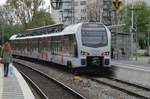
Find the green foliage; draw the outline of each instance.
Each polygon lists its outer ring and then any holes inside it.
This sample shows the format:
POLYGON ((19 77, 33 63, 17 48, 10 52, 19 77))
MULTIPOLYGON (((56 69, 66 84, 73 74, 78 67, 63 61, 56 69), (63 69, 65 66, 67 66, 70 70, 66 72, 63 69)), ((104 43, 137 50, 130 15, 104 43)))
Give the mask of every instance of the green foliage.
POLYGON ((47 12, 44 10, 40 10, 42 11, 37 11, 35 15, 33 16, 33 20, 31 21, 27 24, 27 28, 31 28, 40 27, 42 26, 54 24, 54 22, 51 17, 50 15, 51 14, 47 12))
POLYGON ((144 38, 144 33, 149 32, 150 30, 150 24, 149 26, 150 22, 150 7, 144 2, 137 2, 133 4, 133 10, 132 7, 132 5, 130 4, 129 4, 123 8, 123 11, 125 15, 124 18, 124 22, 126 25, 124 29, 124 31, 129 32, 129 30, 131 26, 131 16, 132 10, 134 11, 134 27, 135 27, 137 31, 136 31, 139 43, 139 44, 143 44, 145 37, 144 38))
MULTIPOLYGON (((0 30, 1 32, 1 37, 2 35, 3 32, 3 42, 4 42, 10 38, 13 34, 19 33, 23 33, 24 29, 23 25, 18 24, 14 25, 3 24, 3 26, 2 24, 0 30)), ((0 36, 1 40, 0 38, 0 44, 2 44, 2 36, 1 38, 0 36)))
POLYGON ((50 15, 51 14, 46 11, 47 10, 49 9, 44 9, 40 6, 42 6, 44 2, 44 0, 7 0, 7 1, 6 5, 2 7, 0 6, 0 39, 0 44, 2 44, 2 37, 4 40, 8 40, 9 39, 11 35, 18 33, 25 33, 23 32, 27 30, 26 29, 38 27, 46 25, 54 24, 54 22, 50 15), (2 36, 3 33, 3 38, 2 36))
POLYGON ((18 17, 17 18, 25 27, 26 28, 28 22, 32 20, 33 17, 40 8, 39 7, 43 5, 44 1, 45 0, 7 0, 6 5, 7 8, 9 9, 13 9, 14 14, 15 13, 14 17, 18 17))

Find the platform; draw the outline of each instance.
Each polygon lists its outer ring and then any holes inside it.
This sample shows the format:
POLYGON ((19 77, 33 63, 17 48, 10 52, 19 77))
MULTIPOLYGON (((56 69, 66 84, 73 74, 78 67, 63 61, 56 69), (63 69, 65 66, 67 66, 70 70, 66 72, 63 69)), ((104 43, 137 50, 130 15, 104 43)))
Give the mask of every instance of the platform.
POLYGON ((14 66, 13 68, 14 72, 13 75, 9 75, 8 77, 3 77, 4 73, 3 75, 3 66, 4 65, 0 64, 0 99, 35 99, 33 94, 32 93, 29 87, 24 79, 21 75, 17 70, 14 66))
POLYGON ((135 66, 142 67, 146 67, 150 68, 150 64, 149 60, 150 62, 150 57, 143 58, 145 57, 139 58, 139 56, 137 60, 112 60, 111 63, 113 65, 122 65, 135 66))

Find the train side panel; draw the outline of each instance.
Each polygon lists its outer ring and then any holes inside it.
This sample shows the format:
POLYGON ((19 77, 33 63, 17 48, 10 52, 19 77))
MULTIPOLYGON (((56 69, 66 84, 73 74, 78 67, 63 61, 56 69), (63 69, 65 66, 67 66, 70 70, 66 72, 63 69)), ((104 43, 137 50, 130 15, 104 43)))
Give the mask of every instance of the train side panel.
POLYGON ((100 24, 88 23, 80 23, 80 24, 68 27, 61 32, 61 33, 45 35, 37 36, 30 37, 18 38, 11 39, 13 47, 13 54, 28 57, 47 61, 52 62, 73 68, 82 67, 92 66, 103 67, 110 67, 110 61, 111 61, 110 57, 111 35, 109 30, 104 26, 100 24))

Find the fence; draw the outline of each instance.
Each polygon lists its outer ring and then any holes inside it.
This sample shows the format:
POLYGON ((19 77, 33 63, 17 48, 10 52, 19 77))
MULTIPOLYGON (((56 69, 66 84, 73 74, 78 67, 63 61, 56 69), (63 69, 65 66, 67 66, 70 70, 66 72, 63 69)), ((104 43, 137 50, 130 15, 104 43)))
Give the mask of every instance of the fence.
MULTIPOLYGON (((111 47, 112 45, 111 51, 111 55, 112 59, 129 59, 131 54, 131 35, 128 33, 122 33, 112 32, 112 40, 111 47)), ((135 45, 134 43, 133 45, 135 45)), ((134 48, 135 50, 135 47, 134 48)))

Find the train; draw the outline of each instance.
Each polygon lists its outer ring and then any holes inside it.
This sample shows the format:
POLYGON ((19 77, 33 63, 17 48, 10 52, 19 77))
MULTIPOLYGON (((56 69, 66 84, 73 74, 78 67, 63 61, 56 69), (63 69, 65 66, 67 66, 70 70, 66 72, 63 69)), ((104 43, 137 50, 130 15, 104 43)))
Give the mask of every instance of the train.
POLYGON ((27 30, 28 33, 20 34, 11 35, 10 40, 12 46, 13 54, 14 55, 32 58, 50 62, 66 66, 69 68, 90 67, 111 67, 111 33, 109 29, 103 24, 98 22, 83 22, 77 24, 71 25, 64 28, 63 24, 58 24, 46 26, 41 27, 27 30))

